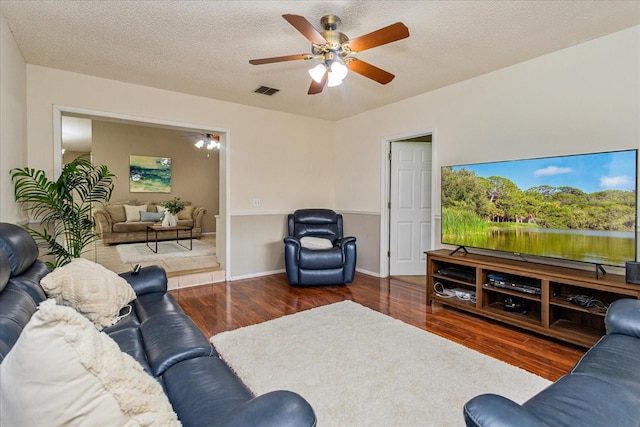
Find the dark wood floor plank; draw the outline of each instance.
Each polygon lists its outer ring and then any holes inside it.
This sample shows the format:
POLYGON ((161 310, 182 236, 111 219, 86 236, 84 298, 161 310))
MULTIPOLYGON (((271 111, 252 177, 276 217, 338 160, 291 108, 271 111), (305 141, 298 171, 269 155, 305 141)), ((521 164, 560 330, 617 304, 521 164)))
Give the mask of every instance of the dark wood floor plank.
POLYGON ((259 323, 290 314, 345 300, 350 300, 508 363, 519 367, 553 381, 568 372, 584 353, 585 349, 570 345, 437 304, 426 306, 425 287, 393 278, 381 279, 357 273, 354 282, 346 286, 308 287, 293 287, 288 284, 284 273, 257 278, 199 286, 171 291, 185 311, 208 337, 221 332, 259 323))

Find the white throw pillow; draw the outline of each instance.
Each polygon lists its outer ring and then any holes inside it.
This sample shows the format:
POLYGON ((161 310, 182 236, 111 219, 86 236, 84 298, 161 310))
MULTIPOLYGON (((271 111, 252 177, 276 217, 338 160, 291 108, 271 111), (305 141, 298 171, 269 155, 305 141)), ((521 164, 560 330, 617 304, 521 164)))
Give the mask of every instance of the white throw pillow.
POLYGON ((92 321, 99 330, 114 324, 121 309, 137 297, 135 292, 128 282, 113 272, 98 264, 83 258, 78 258, 73 260, 68 264, 55 270, 42 278, 40 283, 48 297, 55 298, 59 304, 72 307, 92 321))
POLYGON ((144 371, 140 364, 127 354, 122 352, 114 341, 105 334, 97 331, 91 323, 71 308, 57 305, 54 300, 47 300, 41 304, 0 366, 0 377, 2 381, 2 392, 0 396, 0 417, 2 426, 34 426, 38 425, 63 426, 176 426, 181 425, 159 383, 144 371))
POLYGON ((125 212, 126 218, 126 222, 139 222, 140 220, 140 212, 146 212, 147 210, 147 205, 134 206, 128 205, 124 205, 125 212))
POLYGON ((333 247, 332 241, 324 238, 310 237, 312 236, 305 236, 300 239, 301 244, 303 248, 315 250, 324 249, 328 249, 333 247))

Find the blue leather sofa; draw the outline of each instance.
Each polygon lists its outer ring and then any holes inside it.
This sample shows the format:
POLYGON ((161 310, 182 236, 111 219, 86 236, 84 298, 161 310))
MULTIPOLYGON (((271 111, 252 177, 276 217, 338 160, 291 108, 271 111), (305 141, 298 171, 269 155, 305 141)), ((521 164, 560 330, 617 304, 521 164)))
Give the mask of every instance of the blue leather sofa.
MULTIPOLYGON (((313 409, 301 396, 289 391, 276 391, 255 397, 218 355, 207 339, 167 291, 167 279, 163 269, 155 266, 141 269, 138 275, 122 274, 136 292, 137 299, 133 301, 131 313, 115 325, 104 330, 124 351, 136 359, 146 371, 160 382, 183 426, 315 426, 316 419, 313 409)), ((38 249, 32 237, 23 229, 13 224, 0 223, 0 363, 9 352, 40 302, 47 298, 39 282, 50 270, 38 259, 38 249)))
POLYGON ((285 264, 288 280, 291 285, 332 285, 350 283, 354 280, 357 254, 356 247, 356 237, 343 237, 343 216, 328 209, 300 209, 288 215, 288 236, 284 238, 285 250, 285 264), (321 238, 330 241, 331 247, 320 249, 305 248, 302 242, 303 237, 321 238))
POLYGON ((473 398, 464 407, 464 418, 467 426, 502 427, 508 426, 529 427, 595 426, 636 427, 640 426, 640 300, 622 299, 612 303, 606 314, 605 321, 607 334, 586 353, 570 372, 522 405, 501 396, 490 394, 481 395, 473 398))

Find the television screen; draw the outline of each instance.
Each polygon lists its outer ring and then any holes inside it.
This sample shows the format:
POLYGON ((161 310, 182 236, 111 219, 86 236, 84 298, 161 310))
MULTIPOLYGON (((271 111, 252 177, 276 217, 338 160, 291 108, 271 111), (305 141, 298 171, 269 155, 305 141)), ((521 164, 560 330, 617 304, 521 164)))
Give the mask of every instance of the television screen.
POLYGON ((442 243, 466 247, 496 250, 525 255, 531 255, 606 265, 619 266, 636 259, 637 179, 637 150, 599 153, 451 166, 443 166, 441 172, 441 227, 442 243))

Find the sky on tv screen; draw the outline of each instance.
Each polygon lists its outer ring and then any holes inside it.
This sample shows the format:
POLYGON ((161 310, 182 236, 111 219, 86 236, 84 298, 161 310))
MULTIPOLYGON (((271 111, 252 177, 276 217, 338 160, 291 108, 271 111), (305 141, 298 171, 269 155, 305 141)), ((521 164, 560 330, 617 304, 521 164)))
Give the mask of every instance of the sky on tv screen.
POLYGON ((577 188, 587 193, 609 190, 619 190, 628 191, 636 189, 636 150, 624 151, 521 160, 454 166, 452 170, 467 169, 482 177, 499 176, 509 179, 522 190, 541 185, 547 185, 555 187, 567 186, 577 188))

